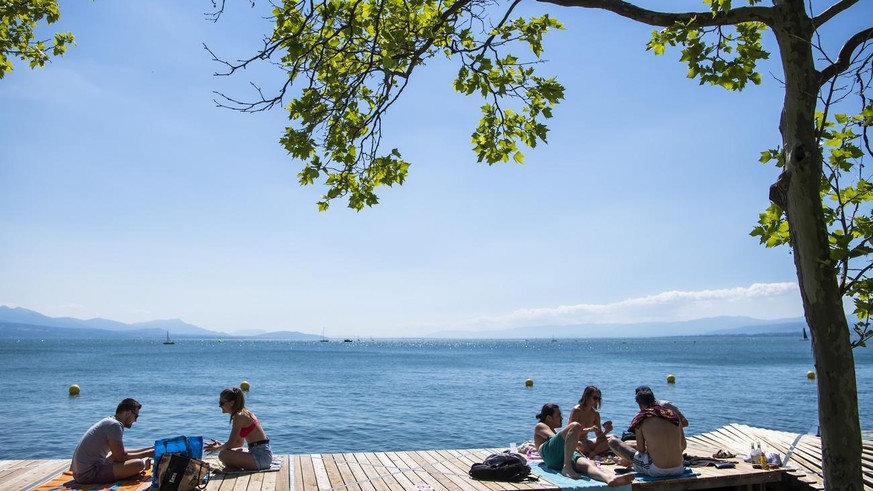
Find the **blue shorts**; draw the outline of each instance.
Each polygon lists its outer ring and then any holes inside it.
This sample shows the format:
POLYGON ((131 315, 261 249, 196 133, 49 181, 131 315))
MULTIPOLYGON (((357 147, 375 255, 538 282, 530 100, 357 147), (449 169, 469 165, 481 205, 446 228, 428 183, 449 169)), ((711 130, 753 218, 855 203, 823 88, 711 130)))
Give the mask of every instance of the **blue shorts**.
POLYGON ((250 447, 247 449, 254 459, 257 470, 269 469, 272 463, 273 456, 270 443, 265 443, 250 447))

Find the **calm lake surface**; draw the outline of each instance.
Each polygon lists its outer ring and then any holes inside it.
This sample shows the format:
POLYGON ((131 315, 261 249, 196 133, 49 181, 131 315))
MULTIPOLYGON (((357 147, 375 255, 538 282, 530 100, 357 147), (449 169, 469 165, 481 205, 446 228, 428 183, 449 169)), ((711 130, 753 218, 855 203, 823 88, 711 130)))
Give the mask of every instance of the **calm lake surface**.
MULTIPOLYGON (((100 417, 111 415, 120 399, 131 396, 144 404, 138 423, 124 433, 126 447, 150 446, 155 439, 185 434, 226 440, 230 427, 217 405, 221 389, 250 381, 246 404, 260 418, 276 453, 304 453, 494 447, 530 439, 537 412, 545 401, 558 403, 567 415, 587 384, 595 384, 603 390, 602 418, 614 421, 617 432, 625 428, 635 413, 634 387, 649 384, 658 398, 674 401, 689 419, 688 434, 702 433, 733 422, 787 431, 805 432, 817 422, 816 385, 805 376, 814 366, 809 342, 792 337, 687 337, 671 338, 572 340, 356 341, 351 343, 331 342, 180 340, 168 347, 158 339, 130 341, 108 340, 0 340, 0 391, 6 398, 0 409, 0 459, 69 458, 81 434, 100 417), (75 383, 82 387, 80 396, 68 396, 68 386, 75 383), (676 384, 666 384, 666 374, 675 374, 676 384), (535 382, 530 389, 523 384, 528 377, 535 382)), ((861 348, 855 350, 862 428, 873 429, 873 350, 861 348)))

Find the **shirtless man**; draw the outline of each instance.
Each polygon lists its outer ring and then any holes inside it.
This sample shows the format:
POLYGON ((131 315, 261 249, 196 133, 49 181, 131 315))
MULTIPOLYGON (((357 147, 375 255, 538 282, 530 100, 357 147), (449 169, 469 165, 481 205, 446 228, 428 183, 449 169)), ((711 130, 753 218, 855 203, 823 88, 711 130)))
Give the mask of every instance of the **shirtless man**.
POLYGON ((640 388, 635 395, 640 411, 634 418, 628 431, 634 432, 636 436, 636 449, 615 437, 609 439, 609 446, 618 456, 633 463, 633 469, 640 474, 656 477, 664 477, 681 475, 685 471, 683 453, 687 445, 679 416, 672 410, 658 405, 651 390, 647 388, 640 388))
POLYGON ((568 421, 579 423, 582 427, 577 448, 579 452, 589 458, 593 458, 598 455, 606 453, 609 449, 606 432, 612 431, 612 421, 606 421, 601 426, 601 417, 599 412, 602 399, 601 390, 592 384, 585 388, 581 398, 571 411, 568 421), (595 432, 595 437, 594 441, 588 438, 589 432, 595 432))
POLYGON ((570 423, 557 434, 556 429, 562 425, 563 421, 560 409, 556 404, 548 403, 542 407, 541 413, 536 416, 539 420, 534 430, 534 443, 546 465, 553 470, 559 470, 565 476, 575 479, 581 478, 580 472, 588 475, 592 478, 606 483, 611 487, 629 484, 635 479, 633 473, 617 476, 610 471, 606 472, 574 449, 582 429, 578 423, 570 423))
MULTIPOLYGON (((684 428, 690 425, 688 421, 680 410, 671 401, 665 400, 656 400, 656 403, 661 406, 673 410, 679 417, 681 422, 681 426, 684 428)), ((635 389, 635 392, 638 393, 643 390, 647 390, 652 392, 650 387, 645 385, 641 385, 635 389)))

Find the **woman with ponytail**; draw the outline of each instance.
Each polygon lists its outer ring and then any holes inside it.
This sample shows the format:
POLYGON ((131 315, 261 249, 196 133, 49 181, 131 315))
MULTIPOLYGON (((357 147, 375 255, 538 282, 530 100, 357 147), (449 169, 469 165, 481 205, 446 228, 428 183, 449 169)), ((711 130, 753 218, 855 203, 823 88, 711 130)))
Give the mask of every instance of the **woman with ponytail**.
POLYGON ((230 415, 231 432, 227 441, 222 443, 214 439, 203 448, 209 453, 219 452, 218 458, 225 466, 225 470, 260 470, 269 468, 272 462, 272 452, 268 438, 257 418, 252 412, 245 407, 245 398, 243 393, 238 387, 224 389, 220 394, 219 403, 222 412, 230 415), (248 450, 243 449, 243 442, 247 444, 248 450))

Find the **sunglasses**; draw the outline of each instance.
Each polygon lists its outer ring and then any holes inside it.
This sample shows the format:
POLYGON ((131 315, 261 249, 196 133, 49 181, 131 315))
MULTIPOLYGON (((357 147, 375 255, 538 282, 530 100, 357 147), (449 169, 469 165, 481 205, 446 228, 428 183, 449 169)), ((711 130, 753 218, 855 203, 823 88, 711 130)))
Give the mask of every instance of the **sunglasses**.
POLYGON ((225 400, 223 401, 219 401, 219 405, 220 407, 229 402, 230 402, 229 400, 225 400))
POLYGON ((137 421, 138 419, 139 411, 137 411, 131 410, 134 416, 134 420, 137 421))

